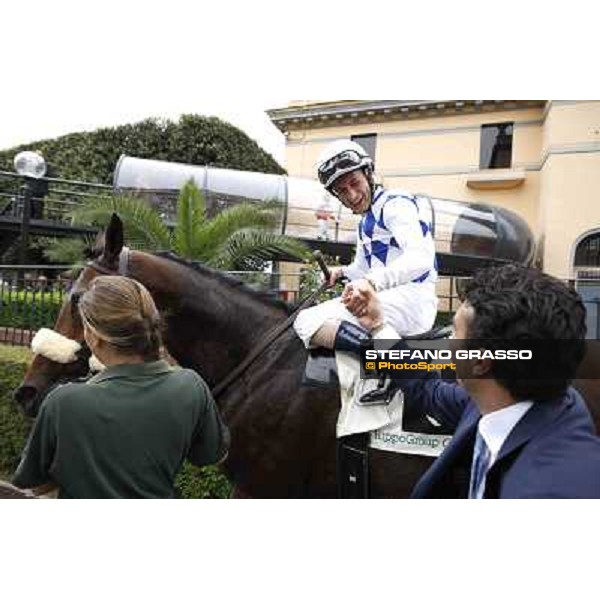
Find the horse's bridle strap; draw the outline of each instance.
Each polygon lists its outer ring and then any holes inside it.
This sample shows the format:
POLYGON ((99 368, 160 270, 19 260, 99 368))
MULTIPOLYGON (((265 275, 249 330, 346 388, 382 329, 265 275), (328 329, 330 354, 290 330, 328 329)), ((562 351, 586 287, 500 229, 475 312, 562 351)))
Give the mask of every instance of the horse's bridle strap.
POLYGON ((303 301, 298 306, 286 320, 272 328, 254 348, 246 358, 236 367, 220 382, 212 389, 212 394, 215 399, 232 383, 247 370, 247 369, 261 354, 265 349, 292 325, 298 313, 305 308, 313 304, 318 297, 329 285, 326 280, 319 288, 303 301))
POLYGON ((106 275, 116 275, 127 276, 129 268, 129 261, 130 249, 124 245, 119 255, 119 262, 117 270, 110 269, 102 265, 97 261, 95 260, 87 262, 87 266, 91 267, 100 273, 106 275))

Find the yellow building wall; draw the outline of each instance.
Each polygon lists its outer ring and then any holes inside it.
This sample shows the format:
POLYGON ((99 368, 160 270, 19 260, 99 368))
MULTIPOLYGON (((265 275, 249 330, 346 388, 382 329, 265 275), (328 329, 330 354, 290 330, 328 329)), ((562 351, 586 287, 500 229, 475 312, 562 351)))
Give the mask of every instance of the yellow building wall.
POLYGON ((569 278, 574 276, 573 261, 576 243, 587 233, 597 230, 600 225, 600 101, 568 101, 564 102, 552 102, 547 113, 543 139, 540 200, 540 225, 545 237, 543 252, 545 271, 558 277, 569 278))
POLYGON ((552 147, 600 141, 600 101, 552 101, 546 119, 544 141, 544 150, 548 150, 552 147))
POLYGON ((316 162, 321 151, 333 140, 347 138, 354 135, 377 134, 376 162, 377 171, 385 177, 386 171, 413 168, 438 167, 466 169, 479 169, 480 125, 506 121, 515 121, 515 132, 513 146, 515 163, 528 163, 539 159, 543 113, 541 109, 520 110, 491 112, 472 114, 463 113, 439 117, 397 120, 386 122, 359 123, 348 125, 293 129, 288 133, 286 148, 286 168, 291 176, 314 178, 316 162))
POLYGON ((544 206, 544 214, 543 225, 545 233, 544 256, 544 271, 561 278, 569 278, 573 276, 573 259, 576 242, 587 232, 597 230, 600 224, 600 152, 599 153, 575 154, 554 155, 549 158, 543 171, 542 202, 544 206))

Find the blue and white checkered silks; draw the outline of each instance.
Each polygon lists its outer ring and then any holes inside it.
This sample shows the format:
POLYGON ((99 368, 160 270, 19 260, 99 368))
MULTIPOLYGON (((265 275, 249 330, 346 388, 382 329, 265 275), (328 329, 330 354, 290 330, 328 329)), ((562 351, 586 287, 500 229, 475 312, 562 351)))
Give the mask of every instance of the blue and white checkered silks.
POLYGON ((437 272, 432 230, 432 214, 430 206, 426 199, 403 192, 379 188, 376 192, 371 208, 363 215, 358 227, 358 240, 355 261, 345 269, 345 275, 352 279, 367 275, 376 282, 376 288, 380 290, 411 282, 419 283, 427 281, 436 282, 437 272))
MULTIPOLYGON (((424 332, 432 327, 437 310, 435 283, 437 279, 437 267, 432 232, 432 212, 427 200, 401 191, 378 188, 370 208, 363 216, 358 226, 357 244, 354 262, 344 268, 344 274, 351 280, 367 276, 375 286, 383 308, 385 320, 401 335, 411 335, 424 332)), ((305 310, 298 315, 294 325, 296 331, 307 347, 313 335, 327 319, 335 319, 359 323, 345 308, 340 299, 336 298, 305 310)))

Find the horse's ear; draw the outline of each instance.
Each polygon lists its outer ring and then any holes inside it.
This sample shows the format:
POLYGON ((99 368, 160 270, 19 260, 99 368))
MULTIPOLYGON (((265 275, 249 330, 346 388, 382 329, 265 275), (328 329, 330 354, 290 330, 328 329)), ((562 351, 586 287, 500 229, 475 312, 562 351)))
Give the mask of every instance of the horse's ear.
POLYGON ((98 258, 102 255, 104 248, 105 231, 99 231, 96 236, 94 241, 89 247, 84 250, 84 256, 89 259, 98 258))
POLYGON ((118 265, 119 257, 124 244, 123 223, 116 213, 113 213, 108 226, 104 234, 104 246, 101 260, 104 265, 110 268, 114 268, 118 265))

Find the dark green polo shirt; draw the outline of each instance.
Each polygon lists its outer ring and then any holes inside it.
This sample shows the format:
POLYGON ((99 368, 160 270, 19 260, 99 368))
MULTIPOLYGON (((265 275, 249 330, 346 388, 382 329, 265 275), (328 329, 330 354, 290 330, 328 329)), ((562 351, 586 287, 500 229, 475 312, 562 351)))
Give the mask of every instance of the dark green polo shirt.
POLYGON ((30 488, 52 481, 58 484, 61 498, 167 498, 173 496, 175 477, 186 457, 199 466, 218 462, 226 453, 229 436, 206 384, 198 374, 191 370, 172 368, 164 361, 149 363, 111 367, 84 383, 71 383, 58 387, 49 394, 42 405, 13 481, 16 486, 30 488))

